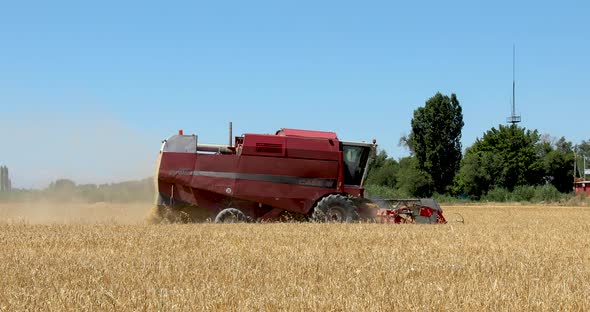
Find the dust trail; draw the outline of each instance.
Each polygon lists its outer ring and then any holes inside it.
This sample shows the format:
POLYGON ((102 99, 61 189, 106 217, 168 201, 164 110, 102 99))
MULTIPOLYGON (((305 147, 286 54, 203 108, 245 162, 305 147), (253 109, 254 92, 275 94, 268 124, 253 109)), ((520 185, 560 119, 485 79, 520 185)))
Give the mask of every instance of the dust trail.
POLYGON ((63 203, 41 202, 29 202, 25 203, 0 203, 0 223, 18 223, 41 224, 94 224, 98 223, 123 224, 136 224, 145 223, 153 204, 147 203, 132 203, 128 204, 110 203, 101 202, 92 204, 86 203, 63 203))

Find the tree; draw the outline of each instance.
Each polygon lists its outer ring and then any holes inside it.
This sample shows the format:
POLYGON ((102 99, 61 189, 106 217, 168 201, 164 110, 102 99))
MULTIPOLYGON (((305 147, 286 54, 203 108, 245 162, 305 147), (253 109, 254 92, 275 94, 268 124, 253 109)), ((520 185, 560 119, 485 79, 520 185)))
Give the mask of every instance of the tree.
POLYGON ((67 179, 59 179, 51 183, 48 187, 48 190, 52 191, 63 192, 72 192, 74 191, 76 187, 76 183, 74 181, 67 179))
POLYGON ((433 182, 430 175, 419 168, 419 162, 417 158, 411 156, 400 159, 399 166, 399 170, 397 186, 399 190, 402 194, 406 194, 410 196, 423 197, 430 197, 433 193, 433 182))
POLYGON ((573 186, 573 163, 574 161, 573 152, 569 153, 564 153, 558 150, 553 150, 546 155, 543 160, 543 168, 545 171, 545 180, 553 185, 561 192, 568 192, 572 190, 573 186))
POLYGON ((576 146, 576 148, 578 155, 583 156, 590 157, 590 140, 586 141, 587 140, 582 140, 581 143, 576 146))
POLYGON ((493 128, 487 131, 481 139, 477 139, 475 143, 467 149, 455 182, 456 191, 476 196, 485 195, 490 189, 499 188, 511 191, 520 186, 531 185, 552 184, 559 192, 569 192, 573 185, 572 177, 573 171, 573 153, 572 144, 563 137, 557 140, 546 134, 541 136, 537 130, 527 130, 516 125, 506 126, 500 125, 498 129, 493 128))
POLYGON ((515 125, 506 126, 500 125, 498 129, 493 128, 489 130, 468 149, 459 172, 457 184, 467 193, 478 196, 487 193, 491 188, 498 187, 506 188, 511 191, 518 185, 535 185, 544 183, 544 171, 542 157, 547 151, 545 146, 539 145, 540 137, 537 131, 526 130, 515 125))
POLYGON ((494 188, 498 182, 496 178, 500 173, 502 169, 502 160, 500 156, 495 153, 488 151, 476 152, 470 152, 469 148, 464 158, 463 158, 461 167, 455 179, 455 193, 463 193, 479 197, 484 194, 489 190, 494 188))
MULTIPOLYGON (((590 156, 590 140, 586 141, 587 140, 582 140, 581 143, 575 146, 575 151, 576 155, 575 158, 577 161, 577 165, 576 163, 577 169, 576 176, 579 177, 584 177, 584 159, 588 160, 590 156)), ((588 163, 586 163, 586 167, 588 167, 588 163)))
POLYGON ((376 154, 375 160, 370 164, 366 185, 373 185, 386 186, 392 188, 396 187, 397 181, 397 177, 399 169, 399 164, 395 159, 389 158, 385 150, 382 150, 377 156, 376 154))
POLYGON ((73 199, 75 194, 76 188, 76 184, 74 181, 67 179, 58 179, 50 184, 45 191, 46 195, 53 200, 62 201, 69 201, 73 199))
POLYGON ((559 192, 568 192, 572 190, 573 186, 573 170, 574 156, 572 143, 567 141, 563 136, 559 140, 551 140, 547 143, 545 143, 546 147, 546 152, 542 160, 544 172, 544 180, 552 184, 559 192))
POLYGON ((429 175, 432 182, 433 191, 440 193, 446 193, 460 167, 461 156, 461 132, 464 125, 461 105, 454 93, 450 97, 437 93, 426 102, 425 106, 414 110, 414 116, 411 122, 412 130, 409 137, 405 140, 410 150, 416 157, 418 161, 418 168, 429 175))

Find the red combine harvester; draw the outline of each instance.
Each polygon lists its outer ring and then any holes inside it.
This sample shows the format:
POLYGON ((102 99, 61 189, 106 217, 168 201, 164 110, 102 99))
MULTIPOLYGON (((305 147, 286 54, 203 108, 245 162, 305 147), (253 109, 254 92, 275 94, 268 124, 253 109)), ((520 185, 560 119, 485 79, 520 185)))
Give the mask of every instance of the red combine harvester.
POLYGON ((230 143, 226 145, 200 143, 197 135, 183 135, 182 130, 162 143, 157 166, 156 181, 158 214, 166 220, 191 222, 212 220, 216 222, 263 221, 292 219, 325 222, 354 222, 358 220, 386 223, 446 223, 440 208, 433 199, 365 199, 363 186, 369 166, 375 155, 376 148, 375 139, 372 143, 340 141, 334 132, 282 129, 273 134, 246 134, 232 139, 230 123, 230 143))

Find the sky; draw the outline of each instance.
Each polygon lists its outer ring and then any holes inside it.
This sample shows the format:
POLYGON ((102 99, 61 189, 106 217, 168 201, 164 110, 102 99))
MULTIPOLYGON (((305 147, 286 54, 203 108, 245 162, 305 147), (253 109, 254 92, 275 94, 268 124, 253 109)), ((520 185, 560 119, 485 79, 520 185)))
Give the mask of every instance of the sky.
POLYGON ((398 144, 400 137, 409 133, 413 112, 435 93, 456 94, 462 106, 465 124, 462 137, 463 149, 469 146, 486 131, 505 122, 511 111, 512 77, 512 48, 516 46, 516 107, 522 118, 521 126, 577 143, 590 137, 585 131, 590 83, 590 1, 185 1, 0 1, 0 164, 8 165, 14 187, 41 188, 57 178, 69 178, 79 183, 103 183, 151 177, 161 141, 180 130, 199 135, 199 142, 227 143, 228 122, 232 120, 235 135, 246 133, 273 133, 281 127, 333 131, 344 141, 369 141, 376 138, 380 148, 396 159, 408 155, 408 150, 398 144))

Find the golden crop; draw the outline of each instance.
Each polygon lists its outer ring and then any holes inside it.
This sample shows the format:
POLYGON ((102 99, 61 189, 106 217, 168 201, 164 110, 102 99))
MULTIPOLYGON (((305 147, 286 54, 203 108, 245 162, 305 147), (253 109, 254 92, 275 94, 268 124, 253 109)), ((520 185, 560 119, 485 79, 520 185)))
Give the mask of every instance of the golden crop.
POLYGON ((444 207, 446 219, 453 219, 453 212, 461 213, 467 222, 441 225, 320 224, 307 223, 150 225, 142 222, 137 212, 146 215, 149 207, 103 205, 98 207, 47 208, 45 212, 60 209, 57 218, 33 218, 36 208, 4 204, 0 208, 0 311, 27 310, 53 311, 118 310, 238 310, 272 311, 279 310, 395 311, 404 310, 493 310, 497 311, 554 310, 590 311, 590 209, 585 207, 523 206, 502 207, 498 206, 444 207), (91 217, 86 214, 94 209, 103 209, 91 217))

